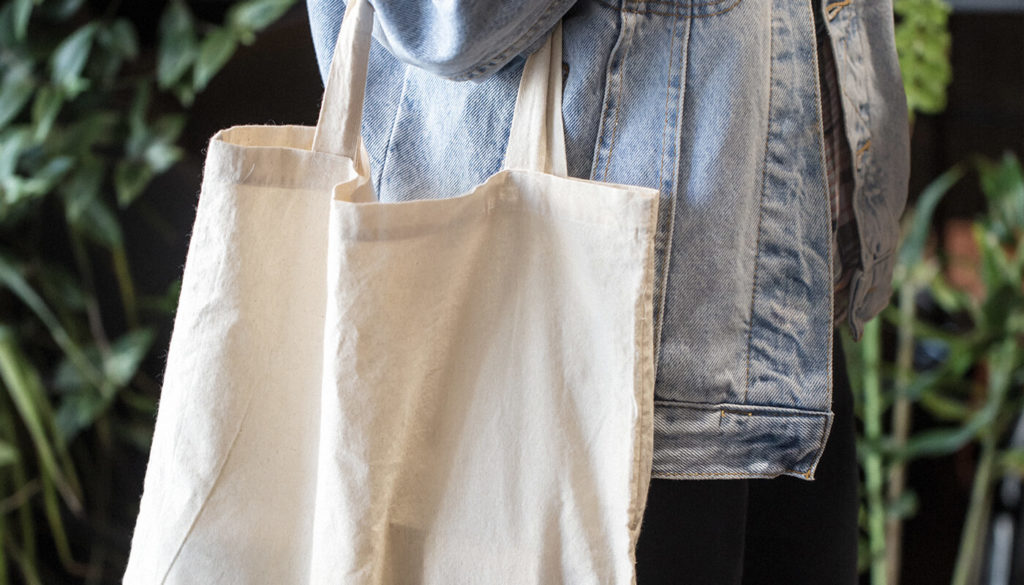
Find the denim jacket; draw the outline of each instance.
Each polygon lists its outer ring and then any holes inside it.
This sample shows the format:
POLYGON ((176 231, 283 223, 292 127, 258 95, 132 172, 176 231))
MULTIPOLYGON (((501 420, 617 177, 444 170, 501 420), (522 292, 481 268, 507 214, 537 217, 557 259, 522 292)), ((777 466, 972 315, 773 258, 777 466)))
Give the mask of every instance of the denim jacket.
MULTIPOLYGON (((812 477, 831 426, 833 287, 831 212, 826 182, 814 10, 825 23, 833 53, 853 174, 852 206, 859 239, 860 261, 849 281, 847 316, 854 335, 887 304, 908 175, 908 117, 893 40, 891 0, 455 0, 448 2, 374 0, 376 20, 362 129, 380 201, 401 201, 427 194, 457 196, 501 169, 523 58, 563 18, 563 103, 569 175, 660 189, 662 196, 658 223, 655 304, 657 370, 653 477, 670 478, 812 477)), ((322 74, 326 74, 344 7, 342 0, 307 0, 314 42, 322 74)))

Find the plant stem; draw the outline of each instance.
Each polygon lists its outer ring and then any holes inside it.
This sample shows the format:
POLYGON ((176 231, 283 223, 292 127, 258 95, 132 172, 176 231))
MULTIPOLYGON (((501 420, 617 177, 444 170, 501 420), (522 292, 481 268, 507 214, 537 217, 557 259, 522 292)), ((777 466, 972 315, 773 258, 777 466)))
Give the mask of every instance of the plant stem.
POLYGON ((968 585, 973 583, 978 567, 977 562, 980 557, 980 549, 984 542, 990 502, 990 495, 997 452, 996 433, 988 429, 980 436, 980 453, 973 481, 968 510, 963 529, 951 585, 968 585))
MULTIPOLYGON (((9 570, 7 564, 7 555, 5 551, 4 545, 7 538, 7 533, 6 520, 4 516, 0 515, 0 585, 9 585, 9 570)), ((0 489, 6 487, 0 482, 0 489)))
POLYGON ((117 245, 112 250, 112 257, 114 270, 122 298, 127 323, 131 329, 137 328, 139 324, 137 303, 134 285, 131 275, 127 255, 123 245, 117 245))
POLYGON ((91 264, 84 241, 78 230, 69 225, 69 238, 77 268, 84 288, 87 293, 85 303, 86 312, 92 336, 101 352, 105 355, 109 352, 109 341, 105 331, 96 292, 95 281, 91 264))
MULTIPOLYGON (((110 496, 112 492, 113 474, 112 461, 114 449, 112 426, 109 412, 96 420, 95 424, 96 434, 96 442, 93 448, 97 458, 95 473, 93 477, 93 490, 95 494, 92 508, 91 523, 100 534, 107 533, 110 527, 110 496)), ((105 564, 109 554, 105 539, 99 539, 90 548, 90 556, 84 584, 94 585, 103 582, 105 564)))
POLYGON ((882 437, 882 409, 880 364, 881 352, 881 330, 880 319, 876 317, 865 324, 861 344, 863 371, 863 420, 866 451, 864 455, 865 491, 866 489, 871 585, 887 585, 885 506, 883 495, 883 486, 884 482, 882 458, 879 449, 882 437))
POLYGON ((20 569, 22 577, 27 585, 42 585, 42 582, 38 574, 37 563, 33 558, 28 556, 12 541, 7 541, 5 547, 11 558, 20 569))
MULTIPOLYGON (((899 317, 895 380, 896 395, 892 415, 892 440, 894 449, 900 450, 906 445, 911 425, 911 404, 905 393, 913 374, 915 300, 917 287, 905 279, 901 279, 903 283, 900 287, 898 301, 899 317)), ((902 520, 900 516, 893 514, 887 518, 886 552, 888 569, 889 585, 898 585, 901 564, 902 520)), ((890 465, 887 499, 890 506, 895 505, 903 495, 906 475, 906 465, 904 460, 898 459, 890 465)))

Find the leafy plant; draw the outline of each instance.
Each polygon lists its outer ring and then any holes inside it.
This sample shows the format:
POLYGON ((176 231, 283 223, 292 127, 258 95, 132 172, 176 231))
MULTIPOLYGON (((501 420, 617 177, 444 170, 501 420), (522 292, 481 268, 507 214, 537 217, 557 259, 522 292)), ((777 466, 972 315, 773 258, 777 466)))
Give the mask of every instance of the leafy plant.
POLYGON ((897 304, 884 312, 881 318, 895 328, 898 337, 895 363, 883 364, 880 356, 882 320, 875 319, 866 327, 859 357, 865 378, 858 392, 865 430, 859 450, 864 463, 869 561, 872 584, 896 583, 899 558, 884 553, 898 548, 899 531, 891 529, 907 510, 902 470, 908 461, 922 457, 949 455, 973 444, 978 458, 952 585, 965 585, 976 581, 995 481, 1008 474, 1024 475, 1024 451, 1004 446, 1013 426, 1024 414, 1024 173, 1017 158, 1008 154, 999 162, 980 158, 974 164, 987 204, 987 212, 972 223, 971 231, 978 253, 977 275, 983 287, 974 293, 960 289, 948 277, 949 262, 939 254, 925 255, 933 211, 941 196, 964 175, 964 168, 958 166, 941 176, 920 196, 916 209, 911 213, 895 274, 897 304), (921 408, 947 425, 910 434, 909 409, 921 408), (922 293, 943 310, 947 322, 938 324, 917 315, 916 306, 922 293), (934 366, 924 371, 913 370, 913 352, 924 349, 935 360, 934 366), (954 317, 967 324, 950 329, 954 317), (887 430, 883 416, 888 411, 892 417, 887 430))
POLYGON ((169 327, 177 286, 152 294, 139 293, 133 275, 120 218, 140 200, 153 178, 167 171, 183 154, 177 143, 185 123, 187 108, 240 46, 249 42, 294 4, 296 0, 248 0, 231 5, 222 24, 198 20, 184 0, 164 3, 154 46, 141 45, 138 27, 121 14, 119 3, 76 0, 8 0, 0 4, 0 376, 0 582, 40 583, 58 573, 94 583, 121 577, 109 574, 125 551, 111 551, 110 538, 71 538, 72 527, 102 535, 109 522, 108 496, 112 479, 111 456, 122 445, 147 451, 159 387, 141 367, 152 348, 156 333, 169 327), (119 296, 104 294, 111 280, 119 296))
POLYGON ((946 107, 946 90, 953 76, 949 57, 951 38, 948 28, 948 19, 951 9, 946 0, 894 0, 894 10, 897 21, 895 29, 895 38, 909 111, 930 114, 941 112, 946 107))

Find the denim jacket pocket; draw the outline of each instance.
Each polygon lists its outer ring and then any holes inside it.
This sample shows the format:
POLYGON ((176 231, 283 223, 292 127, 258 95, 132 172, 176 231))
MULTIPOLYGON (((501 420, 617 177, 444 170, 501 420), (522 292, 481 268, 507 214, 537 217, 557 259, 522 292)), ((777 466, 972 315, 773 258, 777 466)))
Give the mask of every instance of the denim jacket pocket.
POLYGON ((744 0, 696 0, 692 1, 684 0, 623 0, 623 10, 630 12, 688 18, 704 18, 716 16, 727 13, 737 7, 744 0))

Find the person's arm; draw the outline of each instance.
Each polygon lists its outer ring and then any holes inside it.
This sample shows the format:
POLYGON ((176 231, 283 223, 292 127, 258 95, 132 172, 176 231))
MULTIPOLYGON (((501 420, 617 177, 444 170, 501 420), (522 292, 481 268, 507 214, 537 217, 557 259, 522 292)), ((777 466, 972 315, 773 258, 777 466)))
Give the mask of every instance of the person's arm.
MULTIPOLYGON (((375 10, 374 37, 396 57, 404 62, 443 77, 455 80, 481 79, 500 68, 519 54, 536 48, 546 34, 577 0, 370 0, 375 10)), ((318 53, 333 48, 334 39, 323 38, 337 32, 344 6, 341 0, 307 0, 314 35, 318 53)))

